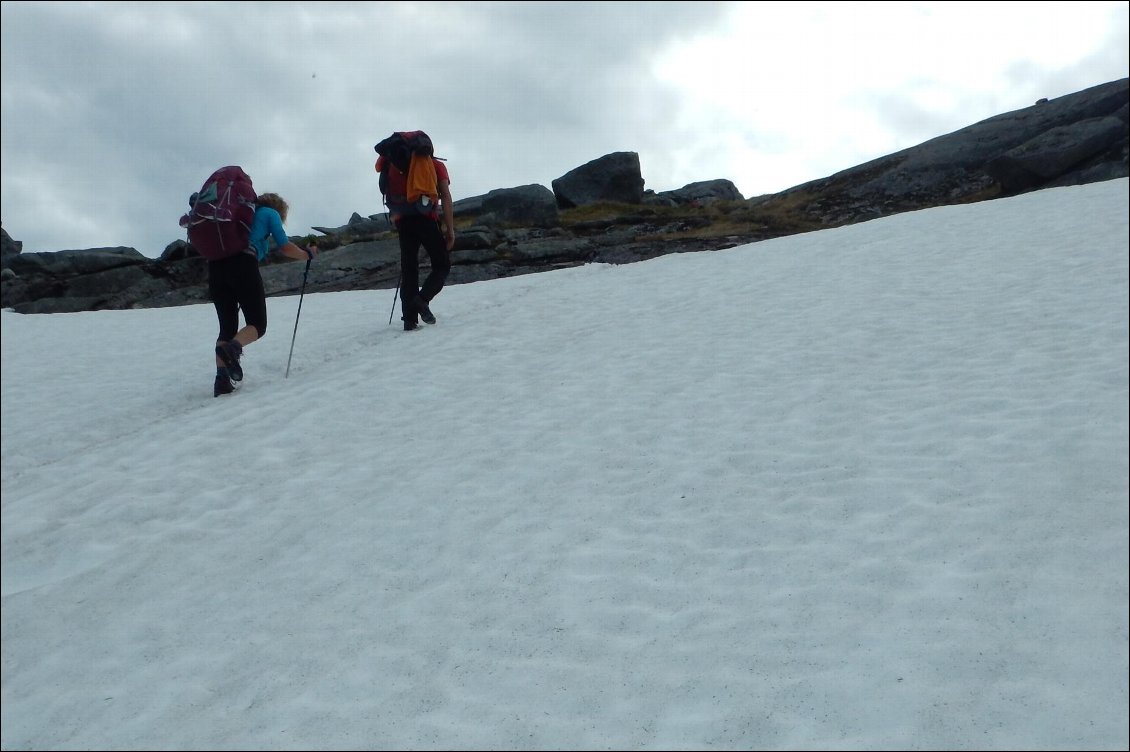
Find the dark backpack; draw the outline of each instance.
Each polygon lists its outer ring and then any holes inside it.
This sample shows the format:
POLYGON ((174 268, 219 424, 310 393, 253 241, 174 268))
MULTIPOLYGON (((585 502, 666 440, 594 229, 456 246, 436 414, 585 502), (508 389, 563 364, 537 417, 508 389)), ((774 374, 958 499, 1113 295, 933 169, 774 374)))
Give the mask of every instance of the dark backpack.
POLYGON ((180 218, 180 226, 187 228, 188 242, 201 256, 211 261, 223 259, 248 249, 250 245, 250 228, 255 215, 257 195, 250 178, 240 166, 227 166, 217 170, 210 176, 201 189, 190 197, 190 212, 180 218))
POLYGON ((430 138, 424 131, 410 131, 408 132, 395 132, 374 146, 374 150, 383 158, 383 168, 380 173, 379 185, 385 205, 396 214, 430 213, 409 202, 407 196, 407 178, 413 154, 434 158, 434 148, 430 138), (389 168, 395 168, 395 173, 389 168))

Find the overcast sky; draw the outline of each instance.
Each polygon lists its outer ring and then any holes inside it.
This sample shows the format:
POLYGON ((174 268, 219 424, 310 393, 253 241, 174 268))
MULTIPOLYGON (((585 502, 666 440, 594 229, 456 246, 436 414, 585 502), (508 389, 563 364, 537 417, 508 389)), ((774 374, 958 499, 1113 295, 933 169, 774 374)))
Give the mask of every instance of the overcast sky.
POLYGON ((638 152, 646 188, 659 192, 703 180, 730 178, 745 197, 780 191, 960 129, 986 118, 1128 76, 1128 2, 685 3, 681 2, 231 3, 3 2, 2 7, 2 227, 29 252, 128 245, 153 258, 184 234, 177 223, 190 195, 217 166, 240 164, 261 191, 277 191, 292 204, 287 230, 295 236, 383 211, 373 168, 373 145, 392 130, 425 129, 448 164, 456 200, 507 187, 550 183, 570 170, 613 151, 638 152))

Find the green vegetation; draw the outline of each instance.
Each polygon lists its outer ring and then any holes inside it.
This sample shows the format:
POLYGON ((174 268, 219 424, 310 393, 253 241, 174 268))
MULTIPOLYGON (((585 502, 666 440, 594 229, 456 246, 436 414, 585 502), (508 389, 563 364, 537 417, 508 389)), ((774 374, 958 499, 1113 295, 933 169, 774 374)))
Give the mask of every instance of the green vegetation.
POLYGON ((717 201, 704 205, 659 206, 610 203, 593 204, 561 211, 560 216, 561 225, 567 229, 578 230, 601 223, 614 224, 652 224, 671 228, 642 239, 660 240, 738 236, 766 238, 825 228, 820 220, 805 211, 813 200, 810 196, 795 194, 773 198, 761 203, 752 204, 746 201, 717 201))

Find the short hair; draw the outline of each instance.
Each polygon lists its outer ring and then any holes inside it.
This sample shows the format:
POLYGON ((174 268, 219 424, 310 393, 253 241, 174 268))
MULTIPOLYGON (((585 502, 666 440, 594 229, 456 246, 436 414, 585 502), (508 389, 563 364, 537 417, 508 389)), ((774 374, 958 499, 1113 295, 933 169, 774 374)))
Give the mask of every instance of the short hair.
POLYGON ((257 205, 264 206, 275 209, 279 214, 281 219, 285 224, 289 208, 288 204, 282 197, 275 193, 265 193, 257 196, 257 205))

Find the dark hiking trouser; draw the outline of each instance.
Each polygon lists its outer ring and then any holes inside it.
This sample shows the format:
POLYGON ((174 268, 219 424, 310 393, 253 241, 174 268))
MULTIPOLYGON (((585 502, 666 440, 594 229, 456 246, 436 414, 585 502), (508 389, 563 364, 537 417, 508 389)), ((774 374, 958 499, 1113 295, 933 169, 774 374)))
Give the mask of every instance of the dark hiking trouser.
POLYGON ((442 290, 450 269, 450 255, 437 220, 427 216, 404 216, 397 223, 401 253, 401 282, 400 291, 402 307, 402 317, 406 326, 418 323, 418 312, 413 301, 417 294, 429 303, 442 290), (422 245, 430 259, 431 269, 421 289, 419 285, 419 250, 422 245))
POLYGON ((256 327, 259 337, 264 336, 267 326, 267 311, 264 287, 257 257, 251 253, 243 252, 221 260, 208 262, 208 290, 216 310, 219 326, 218 341, 232 340, 239 328, 239 314, 242 310, 246 324, 256 327))

